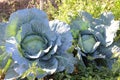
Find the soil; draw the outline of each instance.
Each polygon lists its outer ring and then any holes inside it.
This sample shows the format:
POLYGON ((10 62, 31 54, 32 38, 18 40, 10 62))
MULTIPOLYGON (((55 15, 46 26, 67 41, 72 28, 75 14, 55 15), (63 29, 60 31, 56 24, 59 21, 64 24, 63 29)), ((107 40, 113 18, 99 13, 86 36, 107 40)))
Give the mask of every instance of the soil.
MULTIPOLYGON (((0 0, 0 22, 7 21, 8 21, 8 19, 11 13, 16 12, 14 11, 22 9, 26 8, 30 8, 34 7, 39 6, 39 4, 40 0, 0 0)), ((46 2, 46 5, 48 1, 50 1, 54 7, 57 7, 57 5, 55 1, 55 0, 43 0, 45 4, 46 2)))

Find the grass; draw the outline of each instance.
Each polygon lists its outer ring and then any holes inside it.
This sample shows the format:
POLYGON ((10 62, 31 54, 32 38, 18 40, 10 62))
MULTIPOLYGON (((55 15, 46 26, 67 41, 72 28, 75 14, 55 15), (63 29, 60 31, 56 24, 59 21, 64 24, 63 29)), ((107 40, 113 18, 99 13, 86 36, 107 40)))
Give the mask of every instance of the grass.
POLYGON ((105 1, 101 0, 62 0, 60 3, 60 0, 56 0, 56 3, 58 7, 55 7, 49 2, 47 6, 50 6, 46 8, 45 6, 44 10, 48 13, 48 16, 50 20, 54 19, 58 19, 62 21, 64 21, 68 23, 70 22, 70 17, 74 18, 78 13, 78 11, 84 10, 90 13, 91 14, 93 15, 91 16, 98 17, 99 17, 100 14, 106 11, 111 11, 114 15, 116 20, 120 19, 120 14, 119 16, 120 9, 120 5, 119 7, 120 3, 120 0, 103 0, 105 1))

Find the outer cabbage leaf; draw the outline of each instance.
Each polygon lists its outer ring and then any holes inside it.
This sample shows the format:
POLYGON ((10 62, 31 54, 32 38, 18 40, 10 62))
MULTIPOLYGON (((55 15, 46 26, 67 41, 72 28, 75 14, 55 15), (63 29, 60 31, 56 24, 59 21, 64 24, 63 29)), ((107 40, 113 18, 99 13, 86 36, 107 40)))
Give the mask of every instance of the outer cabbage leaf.
POLYGON ((113 21, 114 23, 114 14, 113 16, 112 12, 105 12, 101 14, 100 18, 102 21, 104 25, 106 25, 110 26, 112 23, 113 21))
POLYGON ((72 38, 73 40, 72 35, 70 31, 70 26, 64 22, 58 20, 54 20, 49 22, 50 28, 51 30, 55 32, 55 34, 60 34, 61 40, 62 45, 59 47, 59 51, 61 51, 65 52, 67 49, 68 51, 68 49, 72 44, 72 38))
POLYGON ((72 73, 74 69, 74 64, 76 63, 76 59, 74 58, 72 54, 68 53, 67 51, 70 47, 72 44, 72 35, 70 31, 70 26, 67 24, 61 21, 57 20, 54 20, 49 22, 51 30, 55 32, 57 33, 55 34, 60 34, 61 40, 61 44, 62 42, 61 46, 58 47, 58 51, 56 56, 54 57, 56 57, 58 61, 58 65, 59 65, 57 69, 57 71, 63 71, 65 69, 68 73, 72 73))
MULTIPOLYGON (((0 74, 1 77, 3 77, 6 80, 6 77, 10 76, 9 77, 12 77, 13 78, 13 76, 15 77, 16 75, 18 75, 18 74, 16 74, 16 72, 15 71, 12 71, 12 74, 11 74, 11 69, 12 69, 12 63, 14 63, 12 62, 13 61, 11 57, 11 54, 9 54, 5 51, 5 46, 0 46, 0 71, 2 71, 0 74), (13 75, 11 76, 11 75, 13 75)), ((1 80, 2 78, 0 78, 1 80)), ((8 79, 8 78, 7 79, 8 79)))
POLYGON ((77 39, 79 36, 78 37, 79 33, 80 32, 86 30, 88 30, 89 26, 90 27, 89 23, 82 20, 81 17, 82 16, 78 16, 77 18, 70 23, 71 29, 72 34, 74 39, 77 39))
POLYGON ((112 56, 114 53, 113 54, 113 49, 115 45, 112 44, 111 46, 106 48, 107 47, 101 46, 100 46, 98 50, 99 54, 101 53, 101 54, 105 56, 105 59, 107 63, 106 63, 108 68, 112 69, 110 68, 112 68, 112 64, 113 64, 115 60, 116 59, 112 58, 112 56))
POLYGON ((73 56, 73 55, 69 53, 70 54, 67 53, 63 55, 61 55, 61 54, 55 57, 57 58, 59 63, 58 62, 59 65, 57 70, 60 71, 66 70, 67 73, 72 73, 74 69, 74 64, 78 63, 77 62, 77 61, 73 56))
POLYGON ((3 46, 5 42, 5 32, 7 24, 8 23, 0 23, 0 46, 3 46))
MULTIPOLYGON (((0 23, 0 71, 2 71, 0 74, 0 76, 4 77, 3 75, 5 74, 5 78, 6 76, 7 75, 9 70, 7 69, 10 69, 12 61, 11 56, 11 54, 9 54, 6 52, 5 45, 5 41, 6 43, 5 38, 5 33, 6 27, 8 23, 0 23)), ((13 73, 14 75, 14 72, 13 73)), ((0 77, 0 79, 1 79, 1 78, 0 77)))
POLYGON ((25 61, 27 60, 23 57, 22 56, 19 52, 18 48, 17 50, 18 46, 17 48, 17 43, 14 37, 11 37, 10 39, 5 42, 7 42, 6 45, 6 49, 7 53, 10 53, 8 54, 12 53, 12 58, 14 61, 12 66, 8 71, 8 73, 7 73, 5 78, 8 79, 13 79, 19 77, 21 74, 22 76, 22 73, 26 71, 28 68, 28 61, 25 61), (12 71, 14 75, 11 75, 11 69, 12 71), (8 41, 9 41, 9 42, 8 43, 8 41), (23 68, 23 66, 24 66, 24 67, 23 68))
POLYGON ((80 11, 79 14, 80 18, 81 17, 83 21, 88 21, 86 22, 91 23, 93 20, 92 15, 91 15, 88 13, 84 11, 80 11))

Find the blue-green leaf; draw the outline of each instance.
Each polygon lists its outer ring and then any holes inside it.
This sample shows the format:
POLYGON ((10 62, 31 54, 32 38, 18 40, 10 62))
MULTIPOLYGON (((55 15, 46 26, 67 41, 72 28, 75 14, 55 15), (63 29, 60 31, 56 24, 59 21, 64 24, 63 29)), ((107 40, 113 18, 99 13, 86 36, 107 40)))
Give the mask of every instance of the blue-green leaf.
POLYGON ((5 43, 5 34, 7 23, 0 23, 0 46, 4 45, 5 43))

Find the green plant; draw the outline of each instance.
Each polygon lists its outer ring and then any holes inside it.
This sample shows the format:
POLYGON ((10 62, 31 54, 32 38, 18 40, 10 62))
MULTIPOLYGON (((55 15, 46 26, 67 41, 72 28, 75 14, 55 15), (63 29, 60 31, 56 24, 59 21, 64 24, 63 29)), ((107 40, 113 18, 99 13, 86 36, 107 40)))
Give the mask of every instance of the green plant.
POLYGON ((48 17, 49 15, 49 19, 58 19, 64 21, 68 23, 70 23, 71 19, 74 19, 78 14, 77 10, 78 11, 79 11, 83 10, 88 12, 94 16, 92 17, 99 17, 100 14, 106 11, 106 12, 111 11, 112 11, 115 16, 115 19, 119 19, 120 18, 119 14, 120 6, 119 8, 120 1, 118 0, 109 0, 111 1, 105 0, 106 1, 98 0, 64 0, 60 1, 62 0, 57 0, 56 3, 57 7, 51 4, 53 3, 50 2, 45 5, 46 6, 47 6, 46 8, 43 9, 49 14, 48 17), (49 6, 50 6, 49 8, 47 7, 49 6))
POLYGON ((120 0, 115 0, 114 3, 108 4, 111 5, 111 8, 110 9, 112 11, 115 16, 115 19, 120 20, 120 15, 119 15, 119 12, 120 12, 120 6, 119 6, 120 5, 120 0), (112 4, 112 5, 111 4, 112 4))
POLYGON ((23 79, 27 77, 29 80, 35 80, 35 79, 37 75, 37 74, 41 74, 45 73, 41 68, 37 67, 37 63, 35 62, 33 62, 32 65, 29 65, 29 69, 24 72, 21 77, 21 79, 23 79), (28 76, 31 74, 33 74, 33 76, 28 76))
POLYGON ((6 26, 6 36, 5 34, 6 40, 5 44, 6 50, 6 52, 10 52, 12 54, 12 58, 14 62, 13 67, 11 67, 13 71, 13 74, 17 74, 12 76, 7 76, 6 79, 17 78, 21 76, 24 72, 25 76, 23 78, 27 76, 34 76, 38 78, 41 78, 49 74, 53 74, 53 73, 65 70, 69 73, 73 72, 74 66, 74 65, 76 62, 75 57, 74 59, 73 55, 68 53, 67 50, 71 45, 72 37, 70 30, 70 26, 67 24, 58 20, 56 20, 48 22, 47 16, 46 13, 40 10, 35 8, 30 8, 32 9, 27 9, 19 10, 11 14, 8 22, 6 26), (36 72, 33 72, 34 67, 35 66, 39 69, 34 70, 36 72), (30 65, 34 66, 32 68, 28 65, 30 65), (33 65, 31 64, 35 63, 37 64, 33 65), (29 70, 32 70, 30 74, 30 72, 29 70), (43 70, 42 72, 40 71, 43 70))
POLYGON ((74 43, 73 48, 75 48, 77 50, 76 55, 80 61, 81 64, 82 62, 85 67, 87 63, 88 62, 84 62, 83 58, 82 60, 83 55, 87 59, 91 61, 95 61, 96 65, 100 67, 100 66, 105 65, 103 66, 108 66, 110 69, 111 65, 111 60, 110 56, 112 56, 113 52, 112 53, 113 46, 116 44, 113 44, 114 40, 114 38, 117 36, 115 35, 118 29, 119 29, 119 25, 120 25, 119 21, 114 20, 114 17, 112 13, 110 12, 105 12, 100 15, 100 18, 94 18, 88 13, 84 11, 81 11, 76 18, 77 19, 72 20, 70 24, 71 28, 71 31, 73 35, 73 45, 74 43))
POLYGON ((71 74, 68 74, 64 72, 54 74, 54 78, 52 79, 56 80, 60 79, 61 80, 119 80, 120 74, 119 70, 120 72, 120 58, 118 58, 118 59, 113 65, 112 70, 107 68, 108 67, 101 67, 99 70, 94 64, 90 64, 87 68, 85 68, 81 65, 80 64, 76 66, 76 70, 71 74))
MULTIPOLYGON (((120 76, 120 55, 118 58, 112 66, 112 71, 114 75, 114 77, 115 77, 119 78, 120 76)), ((118 80, 119 80, 119 79, 118 78, 118 80)))
POLYGON ((44 6, 43 10, 47 12, 46 13, 48 14, 49 21, 50 20, 58 19, 56 17, 58 14, 58 7, 62 4, 61 1, 62 0, 58 0, 50 1, 52 0, 47 0, 47 3, 44 3, 44 6))

